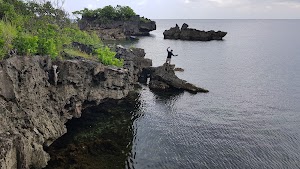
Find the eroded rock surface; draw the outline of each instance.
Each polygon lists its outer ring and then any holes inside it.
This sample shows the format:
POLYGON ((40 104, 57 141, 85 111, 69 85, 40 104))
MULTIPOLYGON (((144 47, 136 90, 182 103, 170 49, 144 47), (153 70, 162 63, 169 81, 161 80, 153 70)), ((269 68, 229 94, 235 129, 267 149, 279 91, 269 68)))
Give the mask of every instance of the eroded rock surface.
POLYGON ((117 55, 116 56, 117 58, 125 60, 124 61, 124 68, 128 69, 131 74, 131 76, 133 76, 135 82, 137 82, 141 79, 147 78, 143 76, 142 72, 144 68, 147 68, 152 66, 152 60, 147 58, 145 58, 146 53, 145 53, 144 49, 138 48, 132 48, 128 49, 118 45, 116 48, 117 55))
POLYGON ((96 105, 100 103, 105 99, 120 99, 126 96, 133 89, 134 79, 129 71, 125 69, 110 68, 96 62, 78 60, 52 61, 49 58, 36 56, 34 57, 13 57, 0 62, 0 161, 0 169, 31 168, 41 168, 45 167, 50 156, 45 152, 43 147, 48 146, 55 140, 67 132, 65 125, 66 121, 74 117, 80 117, 82 109, 90 105, 96 105), (57 85, 55 85, 54 80, 53 65, 57 65, 57 72, 58 74, 57 85))
POLYGON ((102 23, 98 22, 100 21, 83 18, 79 21, 79 25, 80 29, 88 31, 95 31, 102 40, 122 40, 130 37, 131 36, 148 36, 150 31, 156 30, 156 25, 155 21, 153 21, 141 18, 139 15, 135 15, 137 16, 132 17, 128 20, 124 21, 109 21, 106 23, 102 23))
POLYGON ((188 26, 185 22, 180 29, 178 25, 176 23, 176 26, 164 31, 164 39, 175 39, 175 40, 179 39, 183 40, 200 41, 220 40, 224 39, 223 38, 227 33, 227 32, 210 30, 211 31, 204 31, 188 28, 188 26))
POLYGON ((181 79, 179 79, 176 75, 174 70, 175 66, 176 65, 163 64, 165 65, 157 67, 153 67, 146 69, 144 69, 144 73, 150 75, 150 79, 149 88, 153 90, 183 90, 188 91, 194 93, 201 92, 205 93, 209 92, 208 90, 198 87, 181 79))

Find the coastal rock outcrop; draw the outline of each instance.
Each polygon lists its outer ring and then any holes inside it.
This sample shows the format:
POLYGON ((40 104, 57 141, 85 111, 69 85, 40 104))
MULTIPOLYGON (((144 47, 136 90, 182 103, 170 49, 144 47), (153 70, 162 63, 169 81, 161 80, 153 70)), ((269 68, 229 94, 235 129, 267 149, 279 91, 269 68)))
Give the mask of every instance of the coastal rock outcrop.
POLYGON ((142 18, 138 15, 136 15, 125 21, 113 21, 105 23, 101 23, 96 20, 90 20, 83 18, 79 21, 79 26, 81 30, 91 31, 95 31, 102 40, 121 40, 130 38, 130 36, 148 36, 150 31, 156 30, 156 25, 155 21, 152 21, 148 19, 142 18))
POLYGON ((81 117, 81 110, 88 106, 97 105, 107 99, 120 99, 126 96, 133 89, 134 83, 134 79, 131 75, 128 70, 104 66, 100 63, 96 62, 80 60, 53 61, 46 57, 34 56, 36 57, 13 57, 0 62, 0 161, 0 169, 33 168, 41 168, 45 167, 50 156, 44 151, 44 147, 48 146, 55 140, 67 132, 65 125, 66 121, 74 117, 81 117), (57 76, 57 82, 55 79, 55 73, 57 76), (57 65, 57 70, 53 70, 57 65))
POLYGON ((145 58, 146 53, 145 53, 144 49, 138 48, 131 48, 127 49, 120 45, 119 44, 116 48, 116 53, 117 51, 116 58, 125 60, 124 61, 124 68, 128 69, 135 82, 141 81, 139 80, 142 78, 144 78, 142 73, 144 68, 147 68, 152 66, 152 60, 147 58, 145 58))
POLYGON ((175 65, 164 64, 164 65, 157 67, 151 67, 143 70, 144 74, 148 74, 150 78, 149 87, 150 89, 155 90, 185 90, 192 93, 196 93, 200 92, 205 93, 209 92, 208 90, 201 88, 200 88, 177 77, 174 70, 175 66, 175 65))
POLYGON ((65 123, 72 118, 79 118, 85 108, 98 105, 110 99, 121 99, 127 96, 134 88, 138 81, 145 81, 150 75, 151 81, 149 87, 154 90, 168 90, 172 89, 181 90, 186 90, 194 93, 201 92, 209 92, 206 90, 195 86, 180 79, 175 74, 173 65, 164 65, 156 68, 152 67, 152 60, 144 58, 146 53, 143 49, 135 48, 127 49, 121 46, 116 47, 117 57, 124 60, 124 68, 120 68, 105 66, 101 63, 87 60, 81 58, 72 60, 59 60, 53 61, 48 57, 37 56, 31 57, 25 57, 17 56, 9 58, 0 62, 0 165, 0 169, 17 169, 42 168, 46 166, 50 158, 44 148, 49 146, 58 138, 67 132, 65 123))
POLYGON ((176 23, 176 26, 164 31, 164 39, 175 39, 175 40, 179 39, 183 40, 200 41, 220 40, 222 40, 225 35, 226 37, 227 32, 220 31, 216 31, 218 32, 212 30, 208 31, 204 31, 188 28, 188 26, 185 22, 180 29, 178 25, 176 23))

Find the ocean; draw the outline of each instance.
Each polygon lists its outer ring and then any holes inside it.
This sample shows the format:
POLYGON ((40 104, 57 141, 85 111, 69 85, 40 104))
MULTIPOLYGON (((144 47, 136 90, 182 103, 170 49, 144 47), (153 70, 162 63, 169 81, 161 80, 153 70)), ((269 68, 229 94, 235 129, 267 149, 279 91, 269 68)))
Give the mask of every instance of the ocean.
MULTIPOLYGON (((68 125, 69 135, 59 140, 68 144, 77 144, 74 138, 81 134, 85 138, 91 136, 83 134, 89 130, 100 130, 99 124, 105 125, 110 124, 109 140, 123 140, 124 145, 122 150, 104 150, 95 154, 108 163, 94 168, 128 168, 143 169, 147 168, 162 169, 193 168, 202 169, 295 169, 300 168, 300 48, 300 20, 156 20, 158 30, 151 32, 151 37, 141 37, 139 41, 127 45, 146 49, 146 57, 153 60, 153 66, 158 66, 164 64, 167 54, 166 50, 169 46, 177 56, 172 58, 172 64, 184 69, 184 72, 176 72, 179 77, 198 86, 209 90, 209 93, 192 94, 187 92, 171 93, 154 93, 144 85, 140 91, 140 97, 134 110, 125 110, 131 115, 114 121, 115 116, 111 117, 109 122, 104 122, 103 114, 97 110, 91 110, 80 119, 73 120, 68 125), (192 28, 203 30, 219 30, 229 32, 222 41, 199 42, 195 41, 163 40, 163 31, 175 26, 176 22, 180 26, 185 22, 192 28), (114 137, 117 132, 119 137, 114 137)), ((105 134, 101 134, 101 139, 105 140, 105 134)), ((63 146, 53 152, 61 151, 63 146)), ((66 165, 77 163, 73 161, 66 165)))

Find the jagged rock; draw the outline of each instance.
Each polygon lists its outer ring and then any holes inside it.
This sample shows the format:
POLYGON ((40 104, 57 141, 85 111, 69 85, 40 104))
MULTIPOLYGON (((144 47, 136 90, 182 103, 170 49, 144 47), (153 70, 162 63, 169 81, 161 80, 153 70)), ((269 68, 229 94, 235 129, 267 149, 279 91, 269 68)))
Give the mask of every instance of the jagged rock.
POLYGON ((179 39, 184 40, 201 41, 220 40, 222 40, 223 37, 226 36, 227 32, 218 31, 216 32, 212 30, 208 31, 202 31, 194 29, 188 28, 188 26, 185 22, 180 30, 177 24, 176 25, 176 26, 164 31, 164 39, 175 39, 175 40, 179 39))
POLYGON ((178 25, 176 23, 176 26, 169 29, 170 30, 165 30, 163 34, 164 34, 164 38, 167 39, 180 39, 181 30, 180 30, 178 25))
POLYGON ((167 84, 161 81, 157 80, 151 80, 149 83, 149 87, 150 89, 159 90, 168 90, 172 87, 167 84))
POLYGON ((175 71, 183 72, 185 70, 182 68, 174 68, 174 72, 175 71))
POLYGON ((77 42, 72 42, 72 46, 73 48, 77 48, 79 50, 88 54, 92 54, 95 49, 94 48, 92 45, 88 45, 77 42))
POLYGON ((138 15, 136 15, 125 21, 110 21, 106 23, 99 23, 99 21, 95 20, 90 20, 90 17, 89 19, 83 18, 79 21, 79 25, 80 29, 88 31, 95 31, 102 40, 120 40, 127 39, 131 36, 148 36, 150 31, 156 30, 156 25, 155 21, 147 20, 148 19, 143 19, 138 15))
POLYGON ((185 30, 188 29, 189 25, 188 27, 188 24, 184 23, 181 28, 181 30, 185 30))
POLYGON ((139 81, 142 79, 144 79, 142 72, 144 68, 147 68, 152 66, 152 60, 150 59, 145 58, 145 53, 144 49, 138 48, 133 48, 127 49, 120 45, 119 44, 116 48, 117 55, 116 53, 116 58, 123 59, 124 61, 124 68, 128 69, 131 74, 133 77, 135 82, 139 81))
POLYGON ((195 86, 195 85, 186 82, 186 81, 179 79, 175 74, 175 70, 174 72, 175 65, 164 64, 163 66, 147 68, 149 69, 148 71, 150 74, 150 79, 149 88, 153 90, 175 90, 173 89, 180 90, 185 90, 193 93, 202 92, 206 93, 209 92, 208 90, 201 88, 195 86))
POLYGON ((97 105, 105 99, 120 99, 126 96, 133 89, 134 79, 131 75, 128 70, 108 67, 96 62, 79 60, 51 61, 50 58, 37 56, 33 57, 13 57, 0 62, 0 166, 1 169, 14 169, 19 168, 24 169, 45 167, 50 156, 45 152, 43 147, 47 147, 55 140, 67 132, 65 124, 71 118, 81 116, 81 110, 92 105, 97 105), (54 80, 53 65, 57 65, 58 77, 56 87, 54 80))

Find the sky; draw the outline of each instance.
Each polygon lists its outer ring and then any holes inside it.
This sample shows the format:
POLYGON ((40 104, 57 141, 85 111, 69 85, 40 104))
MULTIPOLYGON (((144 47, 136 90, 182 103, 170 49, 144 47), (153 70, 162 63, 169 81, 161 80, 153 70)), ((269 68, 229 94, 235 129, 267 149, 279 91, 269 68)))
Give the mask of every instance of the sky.
POLYGON ((86 8, 92 9, 101 8, 107 5, 113 5, 111 6, 122 5, 129 6, 139 15, 152 19, 300 19, 300 0, 83 0, 65 0, 64 7, 69 13, 86 8))

